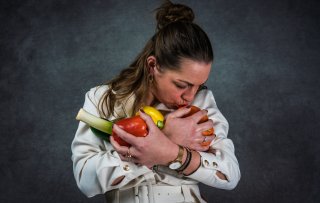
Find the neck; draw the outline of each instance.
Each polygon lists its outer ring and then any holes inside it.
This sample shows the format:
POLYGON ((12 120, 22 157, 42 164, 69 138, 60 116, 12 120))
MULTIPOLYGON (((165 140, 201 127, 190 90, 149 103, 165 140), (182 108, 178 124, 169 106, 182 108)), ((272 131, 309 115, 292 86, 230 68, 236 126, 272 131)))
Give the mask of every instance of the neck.
POLYGON ((155 97, 151 89, 150 89, 146 97, 144 102, 145 104, 146 105, 151 106, 155 105, 158 101, 155 97))

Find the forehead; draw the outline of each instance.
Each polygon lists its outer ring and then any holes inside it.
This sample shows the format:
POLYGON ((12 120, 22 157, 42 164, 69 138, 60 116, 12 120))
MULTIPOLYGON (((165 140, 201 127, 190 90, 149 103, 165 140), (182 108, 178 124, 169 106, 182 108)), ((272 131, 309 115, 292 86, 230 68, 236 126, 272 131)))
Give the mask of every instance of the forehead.
POLYGON ((194 85, 200 85, 204 83, 208 79, 210 72, 212 63, 208 63, 195 61, 188 59, 182 59, 180 63, 180 67, 179 70, 167 70, 166 73, 169 78, 176 80, 180 80, 188 82, 194 85))

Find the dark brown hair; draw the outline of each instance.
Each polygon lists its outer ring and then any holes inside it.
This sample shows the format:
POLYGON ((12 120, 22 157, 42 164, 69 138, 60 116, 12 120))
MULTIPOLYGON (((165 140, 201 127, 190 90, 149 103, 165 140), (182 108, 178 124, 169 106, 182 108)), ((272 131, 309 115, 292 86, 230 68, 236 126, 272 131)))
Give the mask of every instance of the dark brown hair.
POLYGON ((213 61, 213 52, 210 40, 206 34, 197 24, 193 23, 194 15, 192 9, 185 5, 179 4, 174 4, 170 1, 165 1, 160 7, 155 10, 156 12, 157 27, 156 32, 152 38, 147 43, 142 51, 130 65, 129 67, 121 71, 119 75, 106 84, 110 87, 103 96, 99 103, 100 114, 105 117, 113 115, 116 102, 118 102, 129 97, 130 95, 135 94, 135 99, 131 114, 135 113, 143 106, 143 102, 151 84, 148 78, 149 72, 147 66, 147 58, 150 56, 155 56, 157 63, 162 69, 179 70, 181 60, 185 58, 200 62, 209 63, 213 61), (107 112, 103 110, 102 106, 106 106, 107 112))

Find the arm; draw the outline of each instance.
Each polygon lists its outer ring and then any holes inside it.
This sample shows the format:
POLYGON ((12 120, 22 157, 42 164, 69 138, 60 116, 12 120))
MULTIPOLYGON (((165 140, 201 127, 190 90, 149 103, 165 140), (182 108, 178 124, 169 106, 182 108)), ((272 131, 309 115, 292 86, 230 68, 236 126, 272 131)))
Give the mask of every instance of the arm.
POLYGON ((233 142, 229 139, 227 137, 229 126, 227 121, 218 108, 212 93, 210 90, 201 90, 192 104, 204 109, 208 110, 208 114, 209 118, 213 121, 213 127, 215 130, 216 137, 212 143, 209 150, 205 152, 199 152, 201 158, 200 165, 199 169, 189 176, 187 176, 191 178, 213 187, 224 189, 233 189, 237 184, 240 179, 240 172, 239 165, 237 159, 235 155, 233 142), (222 180, 224 176, 227 180, 222 180))
MULTIPOLYGON (((89 126, 82 122, 80 122, 71 146, 74 175, 78 186, 83 193, 89 197, 91 197, 97 194, 101 194, 113 189, 124 187, 132 180, 139 177, 144 174, 151 171, 146 166, 137 166, 136 164, 129 162, 121 161, 119 155, 113 148, 111 144, 102 140, 94 135, 90 129, 89 126), (117 184, 121 178, 121 183, 117 184)), ((95 89, 92 89, 86 94, 85 101, 83 108, 87 111, 99 117, 97 107, 98 101, 103 93, 104 88, 99 88, 95 95, 95 89)))
MULTIPOLYGON (((212 92, 208 90, 202 90, 197 95, 192 105, 197 106, 202 109, 206 109, 212 125, 210 126, 208 122, 205 127, 201 126, 196 126, 191 120, 176 118, 179 113, 176 112, 185 110, 179 110, 173 113, 171 120, 172 124, 171 132, 167 132, 170 138, 176 143, 190 148, 194 150, 190 165, 184 172, 184 174, 191 178, 208 185, 219 188, 230 189, 234 188, 237 184, 240 178, 240 172, 238 163, 234 153, 234 148, 231 140, 227 139, 227 135, 229 126, 227 121, 218 109, 215 101, 212 92), (210 149, 201 147, 200 143, 202 142, 203 136, 196 130, 189 126, 194 126, 201 130, 205 130, 212 126, 215 130, 216 137, 211 144, 210 149), (178 126, 182 129, 178 131, 176 126, 178 126)), ((203 112, 204 111, 196 113, 199 115, 194 114, 192 117, 202 116, 203 112)), ((184 111, 180 114, 186 113, 184 111)))
POLYGON ((208 152, 198 152, 201 157, 200 163, 200 167, 195 171, 187 177, 198 181, 210 186, 222 189, 231 189, 235 188, 237 184, 240 179, 240 174, 239 165, 234 153, 234 146, 231 140, 226 138, 224 138, 211 144, 212 151, 208 152), (222 173, 226 180, 220 177, 222 173))
POLYGON ((213 126, 217 138, 227 138, 229 127, 229 125, 226 119, 222 114, 218 108, 216 102, 212 93, 210 90, 203 90, 199 92, 198 93, 192 104, 202 109, 206 109, 208 112, 208 116, 213 122, 213 126))

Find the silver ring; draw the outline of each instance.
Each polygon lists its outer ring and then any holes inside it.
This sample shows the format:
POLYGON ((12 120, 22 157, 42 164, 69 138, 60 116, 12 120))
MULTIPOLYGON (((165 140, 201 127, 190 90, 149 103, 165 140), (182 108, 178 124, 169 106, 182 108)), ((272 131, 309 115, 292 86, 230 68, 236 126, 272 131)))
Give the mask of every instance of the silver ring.
POLYGON ((203 144, 205 141, 206 143, 207 136, 204 136, 203 144))
POLYGON ((126 154, 126 158, 132 158, 132 154, 130 152, 130 147, 129 147, 126 154))
POLYGON ((126 157, 128 162, 130 162, 132 157, 133 157, 131 153, 130 152, 130 147, 129 147, 125 156, 126 157))

